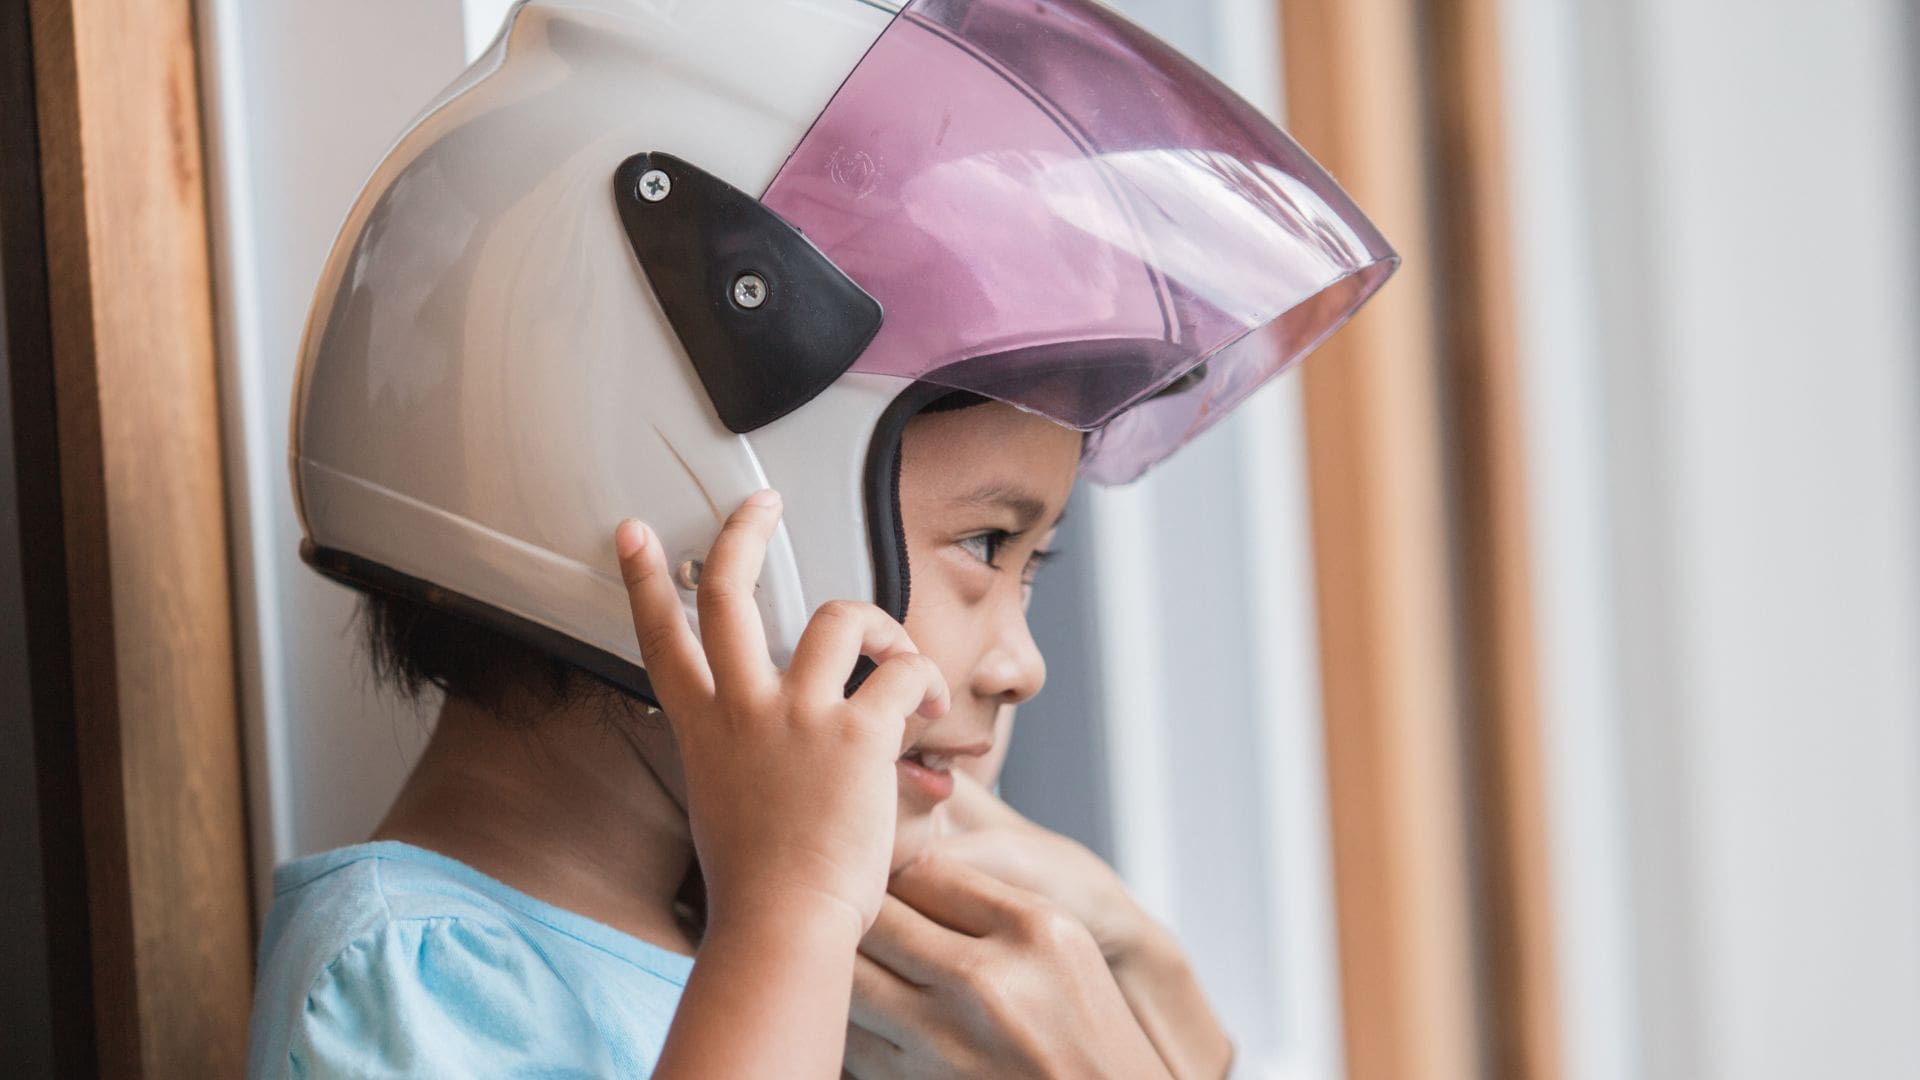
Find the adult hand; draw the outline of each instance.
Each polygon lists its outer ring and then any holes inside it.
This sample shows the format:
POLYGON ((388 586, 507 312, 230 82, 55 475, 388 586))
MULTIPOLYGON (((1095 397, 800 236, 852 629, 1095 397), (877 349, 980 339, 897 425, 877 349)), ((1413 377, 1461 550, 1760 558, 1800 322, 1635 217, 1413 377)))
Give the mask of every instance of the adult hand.
POLYGON ((957 774, 954 794, 942 806, 944 831, 933 848, 1003 881, 1038 893, 1079 919, 1094 938, 1132 1012, 1175 1078, 1220 1078, 1228 1073, 1233 1055, 1232 1043, 1212 1012, 1178 942, 1135 902, 1116 873, 1084 845, 1037 825, 1006 804, 972 776, 957 774))
POLYGON ((1168 1075, 1148 1038, 1134 1020, 1085 925, 1056 905, 939 853, 928 853, 896 872, 876 923, 863 940, 855 971, 852 1022, 847 1037, 846 1070, 854 1078, 972 1078, 981 1076, 1163 1078, 1168 1075))

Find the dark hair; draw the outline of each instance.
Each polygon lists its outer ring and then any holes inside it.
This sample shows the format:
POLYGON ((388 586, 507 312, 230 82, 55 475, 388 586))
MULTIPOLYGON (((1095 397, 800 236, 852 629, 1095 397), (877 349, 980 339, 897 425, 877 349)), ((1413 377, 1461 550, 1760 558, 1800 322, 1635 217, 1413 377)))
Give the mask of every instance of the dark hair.
POLYGON ((627 695, 565 662, 510 637, 428 605, 388 593, 368 592, 362 594, 358 615, 375 678, 404 696, 417 699, 429 685, 498 713, 504 713, 517 695, 532 695, 528 705, 562 706, 589 694, 627 695))
MULTIPOLYGON (((530 728, 542 707, 552 709, 596 697, 624 709, 630 719, 640 723, 665 723, 663 717, 645 715, 640 700, 587 673, 519 641, 420 602, 387 593, 363 592, 358 610, 375 677, 397 691, 415 699, 430 685, 480 706, 496 716, 530 728)), ((675 897, 674 914, 696 939, 704 934, 707 915, 704 881, 697 856, 681 881, 675 897)))

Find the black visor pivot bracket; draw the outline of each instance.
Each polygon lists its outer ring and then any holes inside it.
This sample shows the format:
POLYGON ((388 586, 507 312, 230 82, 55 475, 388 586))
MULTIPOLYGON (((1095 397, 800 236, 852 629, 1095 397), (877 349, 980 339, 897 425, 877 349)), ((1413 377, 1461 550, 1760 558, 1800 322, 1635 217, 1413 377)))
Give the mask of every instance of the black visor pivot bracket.
POLYGON ((755 198, 680 158, 658 151, 631 156, 616 169, 613 184, 619 214, 635 256, 724 425, 742 435, 778 420, 809 402, 848 370, 876 335, 883 320, 882 306, 789 223, 755 198))

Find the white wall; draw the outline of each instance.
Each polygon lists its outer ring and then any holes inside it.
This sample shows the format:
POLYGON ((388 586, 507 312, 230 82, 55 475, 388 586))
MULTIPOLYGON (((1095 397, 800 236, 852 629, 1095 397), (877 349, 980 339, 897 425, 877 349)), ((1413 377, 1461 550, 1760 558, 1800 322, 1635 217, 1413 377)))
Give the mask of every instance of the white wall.
POLYGON ((1911 14, 1896 1, 1509 0, 1507 53, 1527 353, 1568 1073, 1578 1080, 1920 1076, 1920 437, 1917 123, 1911 14))
POLYGON ((325 4, 199 0, 199 22, 208 64, 203 81, 208 127, 232 529, 256 881, 264 899, 271 867, 287 858, 364 838, 384 811, 421 741, 424 720, 412 710, 373 690, 352 619, 352 593, 321 578, 301 564, 286 464, 292 378, 304 317, 324 259, 352 199, 385 150, 423 104, 463 68, 461 11, 457 0, 330 0, 325 4))

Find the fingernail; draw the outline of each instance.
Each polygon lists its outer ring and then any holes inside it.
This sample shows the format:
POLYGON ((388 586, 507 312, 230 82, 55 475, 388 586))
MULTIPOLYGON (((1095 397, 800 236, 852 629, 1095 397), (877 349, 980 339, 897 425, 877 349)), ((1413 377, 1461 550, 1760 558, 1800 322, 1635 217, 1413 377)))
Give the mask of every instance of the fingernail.
POLYGON ((629 518, 622 522, 616 529, 616 549, 619 559, 626 560, 633 558, 645 549, 648 541, 649 531, 646 525, 637 519, 629 518))
POLYGON ((771 507, 779 505, 781 498, 777 491, 769 488, 756 492, 746 500, 749 504, 759 507, 771 507))

